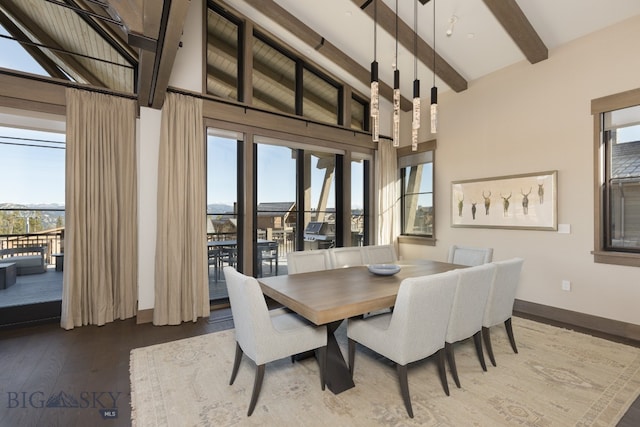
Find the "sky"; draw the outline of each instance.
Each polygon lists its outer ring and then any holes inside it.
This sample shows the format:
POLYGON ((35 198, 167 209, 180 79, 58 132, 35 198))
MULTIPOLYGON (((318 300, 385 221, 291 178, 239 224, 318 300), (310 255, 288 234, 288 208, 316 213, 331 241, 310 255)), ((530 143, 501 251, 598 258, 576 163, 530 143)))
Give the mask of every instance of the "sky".
MULTIPOLYGON (((287 147, 265 144, 258 144, 258 203, 267 202, 294 202, 296 198, 296 173, 295 160, 291 155, 291 149, 287 147)), ((232 206, 236 198, 237 187, 235 178, 237 173, 236 165, 237 159, 235 152, 236 141, 232 139, 208 136, 207 159, 208 170, 207 187, 207 204, 224 204, 232 206)), ((361 208, 363 197, 363 172, 362 163, 354 163, 352 167, 352 208, 361 208)), ((311 174, 311 208, 317 207, 326 170, 317 168, 317 157, 312 157, 311 174)), ((326 208, 335 208, 335 186, 332 187, 326 208)))
MULTIPOLYGON (((12 184, 2 186, 0 193, 0 203, 31 204, 57 204, 64 205, 64 166, 65 150, 59 145, 37 141, 18 140, 14 138, 25 138, 39 140, 65 142, 63 134, 0 127, 0 156, 3 166, 0 170, 0 182, 12 184)), ((260 149, 258 172, 259 176, 259 202, 295 201, 295 164, 291 158, 289 149, 261 144, 260 149)), ((228 140, 223 143, 214 143, 215 147, 208 149, 207 203, 220 203, 232 205, 236 198, 236 166, 235 141, 228 140)), ((0 67, 19 70, 40 75, 48 75, 17 42, 0 37, 0 67)), ((321 184, 325 173, 312 166, 312 207, 317 206, 321 184)), ((356 187, 353 191, 354 207, 361 207, 362 191, 362 173, 360 165, 360 173, 354 172, 356 187)), ((332 189, 327 207, 334 208, 335 189, 332 189)), ((0 35, 9 35, 0 25, 0 35)))
POLYGON ((19 140, 13 138, 27 138, 40 140, 65 142, 65 134, 25 130, 5 127, 0 127, 0 156, 2 166, 0 170, 0 180, 3 184, 0 188, 0 203, 33 204, 57 204, 64 205, 65 173, 65 152, 63 144, 47 143, 36 141, 19 140))
MULTIPOLYGON (((3 52, 0 56, 0 67, 11 69, 18 69, 27 72, 40 75, 49 76, 40 65, 15 41, 0 37, 0 52, 3 52)), ((9 36, 5 29, 0 24, 0 35, 9 36)))

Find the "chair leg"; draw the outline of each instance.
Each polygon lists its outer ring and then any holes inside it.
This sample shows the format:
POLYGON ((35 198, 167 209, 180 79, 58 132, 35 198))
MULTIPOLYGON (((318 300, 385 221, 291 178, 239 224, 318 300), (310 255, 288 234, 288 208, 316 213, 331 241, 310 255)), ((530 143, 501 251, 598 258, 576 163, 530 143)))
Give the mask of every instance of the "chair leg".
POLYGON ((486 327, 482 327, 482 334, 485 346, 491 362, 493 366, 497 366, 496 363, 493 352, 491 342, 490 333, 490 329, 486 327))
POLYGON ((481 368, 482 366, 483 371, 487 371, 486 364, 484 358, 483 350, 482 348, 481 331, 477 331, 473 336, 473 338, 476 350, 477 355, 480 362, 481 368))
POLYGON ((326 379, 325 375, 326 371, 327 357, 327 346, 323 346, 318 349, 319 356, 318 360, 320 375, 321 384, 321 388, 324 392, 325 389, 326 379))
POLYGON ((349 370, 351 378, 353 379, 354 370, 355 352, 355 341, 349 338, 348 341, 348 350, 349 366, 349 370))
POLYGON ((239 344, 239 343, 236 342, 236 349, 234 363, 232 370, 232 373, 229 385, 232 385, 234 382, 239 369, 239 367, 243 353, 243 352, 239 344))
POLYGON ((518 352, 515 341, 513 333, 511 318, 509 318, 504 322, 505 326, 511 346, 515 354, 519 353, 518 352))
POLYGON ((445 349, 443 348, 437 352, 437 358, 438 370, 442 386, 446 395, 448 396, 450 395, 448 385, 446 374, 445 363, 445 349))
POLYGON ((408 385, 407 370, 407 365, 401 365, 397 364, 397 369, 401 391, 404 403, 408 414, 410 418, 414 418, 413 414, 408 385))
POLYGON ((455 360, 455 356, 453 346, 453 344, 445 342, 445 350, 451 372, 455 383, 458 388, 461 388, 457 371, 455 360))
POLYGON ((256 405, 261 388, 264 376, 265 368, 265 364, 256 366, 256 374, 254 382, 254 386, 250 403, 248 411, 247 416, 251 416, 253 412, 256 405))

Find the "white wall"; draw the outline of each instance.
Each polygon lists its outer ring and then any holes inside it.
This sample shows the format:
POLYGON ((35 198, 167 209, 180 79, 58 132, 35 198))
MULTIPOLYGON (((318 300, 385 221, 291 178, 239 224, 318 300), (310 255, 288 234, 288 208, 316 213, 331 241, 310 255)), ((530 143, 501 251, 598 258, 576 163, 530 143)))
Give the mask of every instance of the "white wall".
POLYGON ((155 110, 150 108, 140 107, 140 118, 137 122, 137 150, 138 172, 138 277, 138 310, 152 309, 154 305, 155 273, 155 258, 157 227, 157 190, 161 116, 161 110, 155 110))
POLYGON ((589 108, 592 99, 640 87, 640 58, 637 41, 640 37, 640 17, 636 17, 549 52, 549 59, 534 65, 525 61, 469 83, 469 90, 457 94, 452 92, 441 94, 438 141, 436 156, 436 247, 401 245, 400 253, 405 259, 419 257, 446 260, 448 247, 453 244, 493 247, 495 261, 519 256, 525 259, 522 281, 517 297, 523 300, 640 325, 640 268, 593 263, 591 252, 594 248, 594 220, 593 123, 589 108), (542 231, 451 228, 451 181, 482 178, 548 170, 558 170, 558 223, 571 225, 571 234, 542 231), (568 292, 560 290, 562 279, 571 280, 572 290, 568 292))
MULTIPOLYGON (((155 293, 155 258, 157 227, 157 197, 158 167, 161 121, 161 111, 142 107, 137 125, 138 165, 138 216, 139 220, 138 289, 138 310, 152 309, 154 305, 155 293)), ((203 6, 201 1, 191 1, 187 15, 181 40, 184 45, 177 52, 175 63, 169 81, 170 86, 200 93, 202 89, 202 72, 203 68, 202 43, 202 16, 203 6)))
POLYGON ((178 49, 169 82, 169 86, 185 89, 199 93, 202 92, 204 59, 203 54, 203 36, 201 30, 203 26, 203 1, 191 1, 189 7, 186 18, 181 39, 182 46, 178 49))

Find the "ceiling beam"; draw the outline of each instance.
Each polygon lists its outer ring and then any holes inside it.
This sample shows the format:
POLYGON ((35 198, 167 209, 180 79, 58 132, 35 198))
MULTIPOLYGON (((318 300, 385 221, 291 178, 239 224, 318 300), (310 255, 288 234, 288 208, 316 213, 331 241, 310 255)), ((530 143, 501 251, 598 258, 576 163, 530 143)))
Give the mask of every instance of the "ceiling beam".
MULTIPOLYGON (((422 38, 417 37, 417 56, 420 61, 430 69, 449 87, 456 92, 461 92, 467 89, 468 85, 467 81, 449 64, 430 47, 422 38), (434 54, 435 56, 435 71, 434 68, 434 54)), ((387 32, 395 37, 396 13, 383 2, 377 1, 377 24, 387 32)), ((405 22, 399 19, 398 22, 398 42, 409 51, 413 52, 415 32, 405 22)), ((351 0, 369 16, 374 19, 374 5, 372 1, 368 0, 351 0)))
MULTIPOLYGON (((363 67, 323 37, 280 6, 272 0, 246 0, 246 2, 293 34, 298 38, 356 78, 359 81, 368 86, 371 80, 370 71, 363 67)), ((379 87, 381 96, 391 102, 393 98, 393 89, 388 85, 381 81, 379 87)), ((401 107, 403 111, 410 111, 412 108, 412 102, 404 96, 401 99, 401 107)))
POLYGON ((149 107, 156 109, 162 108, 169 80, 179 46, 184 24, 191 0, 162 0, 162 7, 158 7, 159 0, 109 0, 109 14, 122 20, 128 35, 130 43, 139 48, 138 89, 138 102, 140 106, 149 107), (132 36, 138 41, 147 40, 142 44, 130 41, 132 36))
POLYGON ((156 42, 158 38, 159 29, 160 22, 154 20, 155 24, 150 24, 150 17, 154 17, 159 14, 161 8, 158 8, 158 0, 153 1, 154 10, 149 11, 148 7, 150 2, 147 0, 105 0, 109 6, 105 8, 106 12, 115 20, 122 22, 122 29, 127 39, 127 43, 131 46, 145 50, 154 51, 156 42))
MULTIPOLYGON (((162 18, 156 47, 156 51, 148 105, 153 108, 158 109, 162 108, 171 73, 179 47, 184 25, 191 0, 164 0, 162 18)), ((157 1, 145 0, 145 10, 157 7, 157 1)))
POLYGON ((548 49, 539 36, 515 0, 482 0, 496 18, 532 65, 548 58, 548 49))

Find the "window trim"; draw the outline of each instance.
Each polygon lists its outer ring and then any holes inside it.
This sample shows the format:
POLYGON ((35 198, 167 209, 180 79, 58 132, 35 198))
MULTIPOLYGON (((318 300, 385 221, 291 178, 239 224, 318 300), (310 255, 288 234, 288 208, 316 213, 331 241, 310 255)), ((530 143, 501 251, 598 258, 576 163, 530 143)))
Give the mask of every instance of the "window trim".
POLYGON ((603 222, 605 215, 603 211, 605 204, 602 195, 601 187, 604 183, 604 151, 602 145, 602 114, 606 112, 625 108, 640 105, 640 88, 631 90, 591 100, 591 113, 593 117, 594 159, 594 249, 591 253, 593 254, 595 263, 600 263, 640 267, 640 253, 624 252, 606 249, 606 243, 603 222))
MULTIPOLYGON (((436 225, 437 221, 436 208, 436 191, 437 187, 436 180, 436 157, 437 139, 433 139, 427 141, 418 143, 418 147, 416 151, 412 151, 411 146, 406 146, 398 148, 397 153, 398 160, 402 157, 409 156, 430 151, 432 152, 432 175, 432 188, 433 210, 433 232, 431 236, 425 236, 410 234, 402 234, 402 223, 400 227, 401 231, 397 238, 399 243, 415 244, 419 244, 427 246, 435 246, 437 241, 436 236, 436 225)), ((402 188, 400 196, 402 198, 402 188)), ((401 217, 399 221, 403 221, 401 217)))

